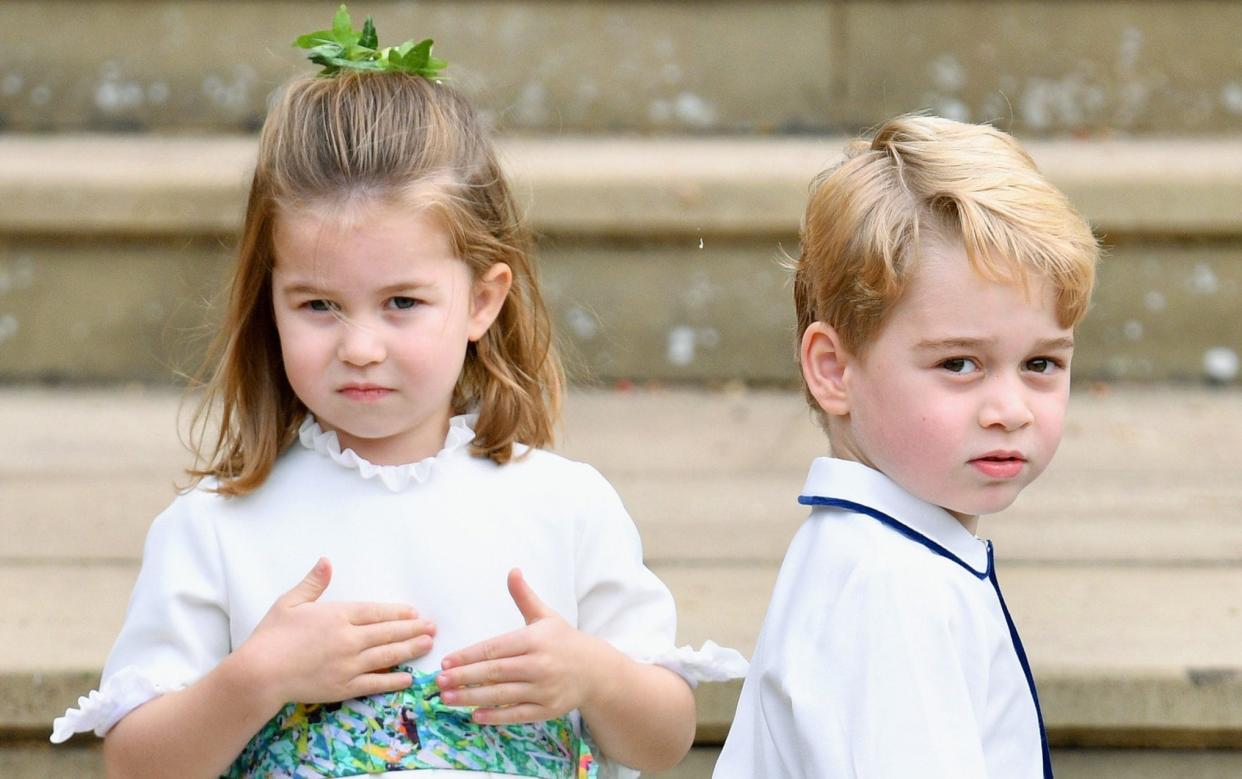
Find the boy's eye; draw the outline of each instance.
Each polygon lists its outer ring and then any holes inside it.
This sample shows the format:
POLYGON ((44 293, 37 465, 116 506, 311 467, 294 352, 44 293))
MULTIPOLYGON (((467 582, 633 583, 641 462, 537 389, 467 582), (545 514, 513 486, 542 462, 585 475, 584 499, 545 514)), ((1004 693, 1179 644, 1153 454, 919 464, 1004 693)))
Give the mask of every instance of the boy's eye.
POLYGON ((1061 366, 1060 361, 1051 358, 1043 357, 1027 360, 1026 369, 1041 374, 1047 374, 1052 372, 1061 366))
POLYGON ((406 310, 411 309, 417 306, 419 301, 414 298, 399 296, 390 299, 389 303, 392 308, 399 310, 406 310))
POLYGON ((305 302, 304 305, 312 311, 319 312, 327 312, 336 310, 335 304, 330 301, 320 299, 316 299, 305 302))
POLYGON ((951 358, 941 362, 938 366, 952 373, 960 375, 966 375, 974 373, 980 369, 978 363, 974 360, 970 358, 951 358))

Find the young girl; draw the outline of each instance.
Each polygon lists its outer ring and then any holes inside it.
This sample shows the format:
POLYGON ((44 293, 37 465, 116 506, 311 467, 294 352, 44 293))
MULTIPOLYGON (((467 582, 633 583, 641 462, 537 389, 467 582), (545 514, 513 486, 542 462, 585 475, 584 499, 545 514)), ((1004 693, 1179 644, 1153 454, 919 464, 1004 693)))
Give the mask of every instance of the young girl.
POLYGON ((122 631, 106 663, 100 688, 55 722, 54 742, 86 729, 107 736, 103 753, 110 774, 128 776, 350 776, 429 769, 426 779, 467 771, 542 777, 594 776, 588 735, 605 773, 669 767, 685 756, 694 734, 695 712, 689 681, 740 675, 736 653, 673 647, 675 616, 671 594, 643 563, 638 535, 614 491, 595 470, 535 447, 550 445, 562 381, 521 222, 496 157, 472 108, 452 89, 411 72, 339 72, 295 81, 280 95, 263 128, 216 370, 198 417, 213 420, 214 436, 199 436, 197 482, 154 521, 122 631))

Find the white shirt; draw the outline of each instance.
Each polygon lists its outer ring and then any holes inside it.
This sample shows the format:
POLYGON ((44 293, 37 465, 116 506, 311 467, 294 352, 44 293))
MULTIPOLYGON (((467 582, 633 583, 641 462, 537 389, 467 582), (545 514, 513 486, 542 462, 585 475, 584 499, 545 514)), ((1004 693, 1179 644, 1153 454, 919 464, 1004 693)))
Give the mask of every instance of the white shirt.
MULTIPOLYGON (((200 487, 177 498, 152 524, 123 627, 105 665, 100 688, 57 721, 52 741, 62 741, 78 730, 103 734, 132 709, 159 694, 191 685, 247 639, 276 599, 300 581, 321 555, 331 558, 333 578, 321 600, 407 602, 438 626, 432 651, 411 664, 419 671, 435 671, 446 654, 525 625, 506 588, 507 571, 518 566, 537 595, 577 629, 604 638, 633 659, 668 666, 690 681, 741 676, 733 650, 674 648, 676 612, 670 592, 643 563, 639 535, 615 491, 595 469, 539 449, 504 466, 468 454, 471 417, 454 417, 442 452, 410 465, 377 466, 362 459, 309 419, 261 488, 241 498, 223 498, 200 487)), ((601 760, 601 777, 622 770, 601 760)), ((421 770, 424 779, 458 771, 421 770)))
POLYGON ((1035 779, 1052 776, 1041 715, 1024 654, 997 587, 990 545, 978 540, 945 510, 913 497, 881 473, 855 462, 820 457, 813 462, 800 502, 815 507, 792 541, 782 566, 729 735, 715 770, 714 779, 797 777, 881 779, 1035 779))

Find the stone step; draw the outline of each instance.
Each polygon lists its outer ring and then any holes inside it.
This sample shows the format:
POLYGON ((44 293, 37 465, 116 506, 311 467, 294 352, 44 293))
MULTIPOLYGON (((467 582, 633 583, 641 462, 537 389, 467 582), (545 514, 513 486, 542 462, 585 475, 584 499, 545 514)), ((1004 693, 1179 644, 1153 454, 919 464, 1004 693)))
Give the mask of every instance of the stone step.
MULTIPOLYGON (((796 226, 811 175, 838 156, 844 139, 736 139, 510 138, 501 145, 533 224, 541 234, 542 282, 574 376, 579 381, 636 380, 794 384, 790 286, 778 258, 797 251, 796 226)), ((0 136, 0 380, 163 381, 194 371, 218 313, 212 307, 231 264, 230 235, 237 229, 253 138, 54 137, 0 136)), ((1030 144, 1034 155, 1104 235, 1108 250, 1093 311, 1081 330, 1074 369, 1081 380, 1202 380, 1214 354, 1227 365, 1242 347, 1242 145, 1228 139, 1184 141, 1044 141, 1030 144)))
MULTIPOLYGON (((972 121, 994 121, 1027 134, 1123 132, 1155 135, 1236 131, 1242 110, 1242 83, 1237 76, 1236 30, 1242 27, 1242 8, 1228 1, 1119 3, 1112 0, 1032 3, 1013 0, 983 4, 967 0, 812 3, 796 0, 755 3, 720 0, 688 4, 554 0, 455 0, 413 5, 395 0, 374 0, 353 7, 358 24, 365 13, 374 14, 383 44, 430 36, 451 64, 447 74, 505 127, 532 132, 852 132, 899 112, 923 109, 972 121)), ((252 130, 261 121, 268 92, 291 76, 314 70, 290 43, 297 35, 328 26, 331 6, 278 1, 216 0, 210 4, 163 0, 9 0, 0 6, 0 28, 23 32, 0 52, 0 126, 16 131, 252 130)))
MULTIPOLYGON (((847 136, 671 138, 558 136, 501 136, 497 145, 531 225, 544 236, 640 239, 651 237, 785 237, 796 233, 812 177, 840 158, 847 136)), ((0 214, 0 234, 171 237, 233 235, 239 228, 257 145, 256 136, 51 135, 0 135, 0 194, 7 206, 0 214)), ((1242 234, 1242 142, 1235 136, 1192 138, 1061 140, 1022 139, 1038 165, 1103 235, 1118 239, 1153 237, 1235 238, 1242 234)))
MULTIPOLYGON (((1053 749, 1052 756, 1056 776, 1062 779, 1234 779, 1242 774, 1242 751, 1235 750, 1053 749)), ((105 779, 99 746, 95 744, 53 747, 47 744, 28 742, 2 742, 0 746, 0 774, 9 779, 45 779, 49 777, 73 777, 77 779, 105 779)), ((695 747, 678 767, 662 772, 644 774, 645 779, 710 779, 719 753, 719 747, 695 747)))
MULTIPOLYGON (((1052 743, 1061 747, 1242 748, 1242 542, 1242 485, 1235 455, 1242 426, 1242 392, 1175 388, 1123 388, 1107 393, 1076 393, 1058 461, 1009 511, 984 520, 981 531, 996 541, 1003 585, 1034 665, 1052 743)), ((172 483, 186 458, 175 437, 178 396, 169 390, 0 389, 0 426, 8 435, 0 454, 0 587, 12 604, 0 616, 0 741, 46 734, 50 719, 96 683, 99 668, 122 618, 148 521, 172 495, 172 483)), ((810 459, 825 448, 797 393, 693 391, 599 392, 578 389, 570 394, 561 452, 594 463, 617 487, 643 533, 647 559, 678 599, 680 640, 696 644, 708 638, 750 653, 785 545, 805 512, 793 502, 810 459), (661 430, 660 446, 652 446, 648 430, 661 430)), ((724 738, 735 706, 738 684, 701 686, 699 739, 708 745, 724 738)))
MULTIPOLYGON (((1242 432, 1242 391, 1126 386, 1110 391, 1078 391, 1072 396, 1062 444, 1050 467, 1007 511, 984 520, 983 529, 995 542, 999 559, 1018 563, 1201 566, 1242 565, 1242 479, 1236 456, 1242 432)), ((578 388, 570 392, 558 449, 569 457, 594 464, 618 487, 642 534, 648 559, 662 563, 777 564, 806 511, 794 502, 810 460, 827 447, 801 396, 792 392, 727 390, 594 391, 578 388), (651 446, 649 430, 663 430, 659 446, 651 446), (693 500, 669 499, 684 490, 693 500)), ((193 398, 167 388, 61 389, 0 387, 0 427, 7 435, 0 452, 0 559, 46 564, 88 560, 95 564, 137 564, 149 522, 171 499, 190 457, 179 440, 178 425, 193 408, 193 398)))

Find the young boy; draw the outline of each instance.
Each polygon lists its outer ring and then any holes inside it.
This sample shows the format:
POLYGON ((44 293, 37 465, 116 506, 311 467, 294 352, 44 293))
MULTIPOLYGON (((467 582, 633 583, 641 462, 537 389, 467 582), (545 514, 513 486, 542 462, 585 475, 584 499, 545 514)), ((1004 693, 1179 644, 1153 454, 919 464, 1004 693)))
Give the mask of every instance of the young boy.
POLYGON ((714 778, 857 777, 864 779, 1022 779, 1053 776, 1030 666, 997 584, 991 545, 976 538, 978 516, 1004 509, 1044 470, 1059 442, 1067 402, 1074 330, 1088 306, 1098 249, 1089 227, 1011 137, 990 127, 909 115, 884 124, 871 141, 851 144, 844 161, 817 178, 806 212, 794 286, 806 394, 830 438, 832 457, 815 459, 799 502, 813 507, 784 560, 729 736, 714 778))

